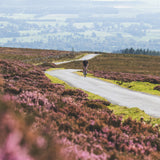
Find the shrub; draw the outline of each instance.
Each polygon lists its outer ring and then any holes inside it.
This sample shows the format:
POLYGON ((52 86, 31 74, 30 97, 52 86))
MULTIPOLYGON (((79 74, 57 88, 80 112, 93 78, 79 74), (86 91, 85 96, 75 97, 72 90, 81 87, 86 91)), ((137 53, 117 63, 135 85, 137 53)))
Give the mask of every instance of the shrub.
POLYGON ((156 86, 155 88, 154 86, 154 90, 156 90, 160 91, 160 86, 156 86))
MULTIPOLYGON (((96 109, 100 108, 99 109, 105 108, 107 108, 105 107, 110 105, 110 102, 102 100, 89 100, 84 103, 87 107, 94 109, 98 108, 96 109)), ((108 111, 110 111, 110 114, 111 112, 108 108, 108 111)))
POLYGON ((88 94, 87 94, 81 90, 79 89, 68 89, 64 90, 64 92, 62 94, 62 96, 67 96, 65 95, 69 96, 74 97, 75 100, 81 100, 79 101, 86 100, 87 100, 88 94))
POLYGON ((121 81, 121 83, 126 82, 138 81, 145 82, 149 82, 155 84, 160 84, 160 77, 151 75, 135 74, 131 73, 115 72, 111 72, 95 71, 91 71, 88 73, 92 73, 94 76, 103 78, 108 79, 121 81))
MULTIPOLYGON (((143 122, 138 122, 129 118, 123 122, 121 117, 116 116, 111 110, 106 107, 111 104, 107 101, 97 100, 88 100, 87 95, 79 89, 75 90, 70 89, 66 90, 63 85, 51 84, 50 80, 46 78, 43 72, 42 72, 36 67, 18 62, 0 61, 1 69, 1 74, 3 74, 4 80, 4 85, 3 86, 6 92, 11 94, 2 99, 12 100, 19 104, 13 107, 18 115, 23 115, 26 121, 28 126, 23 125, 27 133, 30 132, 30 127, 34 131, 38 132, 37 138, 30 136, 27 140, 23 137, 21 142, 25 147, 29 147, 28 150, 29 156, 39 159, 58 159, 60 155, 58 150, 53 151, 57 144, 54 144, 54 139, 52 142, 52 137, 56 138, 58 142, 62 141, 65 146, 65 157, 69 157, 66 155, 74 155, 76 159, 110 159, 114 158, 121 159, 139 159, 146 159, 150 157, 155 159, 160 157, 159 149, 160 151, 160 134, 157 127, 154 127, 143 122), (36 139, 39 146, 44 146, 40 144, 47 144, 47 148, 39 149, 36 145, 36 143, 31 141, 36 139), (15 91, 9 91, 9 89, 13 88, 16 87, 15 91), (21 89, 19 93, 17 89, 21 89), (57 151, 57 155, 53 154, 57 151), (45 138, 46 143, 43 142, 45 138), (30 151, 30 145, 32 149, 30 151)), ((0 112, 4 114, 8 108, 4 105, 0 108, 0 112)), ((0 139, 0 143, 5 141, 7 134, 7 130, 5 130, 6 134, 3 134, 2 139, 0 139)), ((3 123, 0 128, 0 132, 3 128, 3 123)), ((0 115, 0 120, 5 118, 0 115)), ((12 120, 7 124, 12 125, 12 120)))
MULTIPOLYGON (((49 142, 44 136, 34 132, 31 128, 27 127, 22 117, 18 116, 14 113, 13 109, 15 106, 15 104, 8 102, 5 101, 0 98, 0 150, 0 159, 3 160, 23 159, 24 160, 42 160, 47 159, 54 160, 55 158, 60 160, 64 159, 63 147, 59 145, 58 144, 56 140, 52 138, 51 137, 49 142)), ((5 99, 4 97, 1 98, 5 99)))
POLYGON ((4 80, 2 76, 2 74, 0 74, 0 93, 4 92, 3 91, 4 80))

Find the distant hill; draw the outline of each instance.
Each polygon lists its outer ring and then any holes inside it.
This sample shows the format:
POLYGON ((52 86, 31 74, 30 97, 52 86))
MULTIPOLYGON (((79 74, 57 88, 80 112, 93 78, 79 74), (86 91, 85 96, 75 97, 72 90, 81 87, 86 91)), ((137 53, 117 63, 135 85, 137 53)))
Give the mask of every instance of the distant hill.
POLYGON ((75 55, 81 54, 81 53, 70 51, 51 50, 36 49, 22 48, 14 48, 4 47, 0 47, 0 59, 6 59, 17 60, 22 61, 26 63, 37 63, 52 62, 53 60, 57 60, 61 58, 67 57, 74 58, 75 55))

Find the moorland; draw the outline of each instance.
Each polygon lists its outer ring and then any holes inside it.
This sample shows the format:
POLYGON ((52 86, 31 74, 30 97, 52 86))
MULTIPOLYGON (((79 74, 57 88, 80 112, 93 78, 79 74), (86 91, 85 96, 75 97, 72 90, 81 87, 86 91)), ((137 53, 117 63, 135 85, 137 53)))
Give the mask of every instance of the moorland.
MULTIPOLYGON (((160 89, 159 85, 160 83, 160 57, 158 56, 141 55, 125 54, 111 54, 107 53, 109 54, 102 54, 89 61, 89 73, 90 73, 96 77, 98 77, 109 80, 109 82, 111 82, 127 88, 152 94, 159 95, 160 95, 159 91, 160 89)), ((59 67, 69 68, 73 68, 78 69, 82 66, 82 62, 78 61, 74 62, 73 62, 66 64, 60 65, 59 67)))
MULTIPOLYGON (((76 68, 81 66, 81 62, 73 62, 57 66, 51 62, 58 59, 49 59, 48 61, 44 61, 44 57, 53 53, 59 55, 64 54, 63 59, 70 59, 70 54, 63 51, 32 50, 26 49, 0 48, 0 116, 0 147, 1 145, 0 154, 1 159, 41 159, 55 160, 64 159, 93 159, 91 160, 106 159, 111 160, 120 159, 125 160, 144 159, 148 160, 151 159, 158 160, 160 155, 160 143, 159 120, 149 116, 145 119, 147 115, 138 109, 128 117, 116 114, 113 109, 114 107, 120 111, 120 107, 115 106, 106 100, 91 98, 89 94, 79 89, 70 88, 66 88, 65 84, 59 83, 53 76, 51 81, 43 72, 50 68, 62 67, 67 68, 76 68), (133 114, 137 114, 137 111, 144 116, 143 118, 139 116, 135 120, 133 114), (27 58, 31 61, 26 61, 27 58)), ((120 83, 126 83, 126 76, 129 77, 129 82, 135 81, 136 82, 147 77, 153 77, 146 82, 152 83, 156 82, 157 87, 159 83, 159 67, 158 63, 159 57, 137 55, 109 54, 105 53, 89 61, 89 70, 92 75, 113 80, 119 80, 117 74, 121 76, 120 83), (107 77, 109 72, 113 74, 111 77, 107 77), (133 81, 133 74, 138 76, 133 81)), ((71 56, 71 58, 75 58, 82 53, 78 53, 71 56)), ((123 107, 123 111, 128 109, 123 107)))

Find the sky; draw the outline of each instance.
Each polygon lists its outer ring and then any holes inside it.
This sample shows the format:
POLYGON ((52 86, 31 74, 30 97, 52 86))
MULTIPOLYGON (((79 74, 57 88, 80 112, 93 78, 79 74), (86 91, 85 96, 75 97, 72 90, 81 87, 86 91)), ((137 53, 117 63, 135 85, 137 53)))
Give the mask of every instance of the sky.
POLYGON ((34 10, 34 8, 48 8, 52 10, 55 10, 55 13, 60 14, 75 14, 79 14, 79 12, 83 15, 87 14, 91 11, 91 14, 111 14, 113 10, 113 15, 114 14, 116 14, 120 11, 124 11, 128 12, 127 8, 128 9, 132 9, 132 12, 143 13, 151 13, 160 12, 160 0, 7 0, 3 1, 0 1, 0 8, 2 8, 5 12, 4 8, 18 8, 28 10, 34 10))
MULTIPOLYGON (((0 0, 0 19, 2 16, 2 22, 4 18, 11 20, 8 18, 20 20, 24 18, 28 24, 29 20, 40 22, 38 21, 43 21, 46 23, 52 22, 60 25, 66 23, 66 24, 83 23, 91 23, 95 24, 99 23, 104 25, 102 29, 108 26, 113 28, 113 32, 110 38, 112 38, 114 34, 115 39, 120 38, 115 33, 120 33, 129 39, 125 42, 128 44, 128 40, 136 40, 146 41, 147 36, 147 41, 156 39, 158 47, 160 32, 160 28, 159 30, 160 22, 160 0, 0 0), (125 25, 122 30, 120 27, 118 32, 116 28, 117 24, 125 25), (142 36, 136 36, 140 34, 142 36), (136 29, 134 25, 136 25, 136 29)), ((97 28, 97 35, 103 37, 103 33, 98 33, 99 30, 97 28)), ((85 35, 88 35, 90 32, 90 30, 86 30, 85 35)), ((30 30, 30 28, 27 29, 30 30)))
POLYGON ((84 3, 88 3, 92 4, 92 2, 96 2, 100 4, 103 2, 110 3, 108 4, 113 4, 113 5, 117 3, 122 4, 122 6, 127 7, 125 6, 130 6, 137 8, 135 7, 139 7, 139 3, 140 4, 145 7, 151 8, 155 8, 160 7, 160 0, 33 0, 35 1, 31 0, 4 0, 6 1, 2 1, 1 0, 0 5, 10 5, 10 6, 15 4, 16 5, 20 4, 18 5, 33 4, 31 3, 39 5, 40 3, 48 5, 51 4, 65 4, 63 5, 69 4, 71 5, 77 3, 81 4, 84 3), (133 5, 134 3, 134 6, 133 5))
POLYGON ((138 15, 142 15, 141 14, 145 15, 157 13, 160 13, 160 0, 33 0, 6 0, 4 1, 0 1, 0 10, 1 10, 6 13, 10 10, 13 9, 15 10, 11 13, 17 14, 15 13, 30 13, 30 11, 34 12, 36 14, 58 14, 67 15, 71 14, 73 15, 77 15, 82 18, 86 17, 90 18, 91 17, 100 17, 98 18, 105 17, 115 17, 130 18, 134 18, 138 15))
POLYGON ((109 3, 108 2, 114 6, 115 4, 115 7, 117 2, 119 5, 119 7, 124 8, 160 8, 160 0, 90 0, 92 1, 102 3, 100 2, 105 2, 109 3))
POLYGON ((135 17, 138 15, 143 14, 147 14, 160 13, 160 0, 33 0, 7 0, 3 1, 0 1, 0 9, 3 9, 3 12, 8 12, 10 8, 14 9, 14 13, 17 12, 24 12, 26 13, 32 11, 36 11, 33 13, 37 13, 50 14, 48 13, 57 14, 70 14, 79 15, 80 17, 84 17, 107 16, 118 16, 116 15, 123 17, 135 17), (43 8, 43 13, 42 11, 43 8))

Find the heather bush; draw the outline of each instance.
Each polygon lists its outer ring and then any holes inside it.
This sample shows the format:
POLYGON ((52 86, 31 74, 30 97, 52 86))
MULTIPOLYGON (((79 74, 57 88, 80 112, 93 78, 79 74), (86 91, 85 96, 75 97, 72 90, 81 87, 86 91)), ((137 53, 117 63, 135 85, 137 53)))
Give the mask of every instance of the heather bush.
POLYGON ((0 74, 0 93, 4 92, 3 91, 3 88, 4 80, 2 76, 2 74, 0 74))
POLYGON ((39 67, 39 68, 44 71, 50 68, 56 68, 56 65, 53 63, 43 63, 37 66, 39 67))
MULTIPOLYGON (((32 131, 31 128, 30 128, 25 125, 25 121, 20 116, 16 116, 16 115, 13 111, 14 107, 15 109, 15 105, 11 102, 7 102, 3 100, 0 98, 0 150, 0 159, 3 160, 14 160, 12 159, 21 160, 42 160, 46 159, 55 160, 55 159, 64 160, 63 146, 58 144, 55 139, 50 138, 50 142, 43 136, 37 133, 32 131)), ((5 97, 1 97, 4 99, 5 99, 5 97)))
POLYGON ((88 105, 86 106, 94 109, 95 107, 95 109, 98 108, 96 109, 100 108, 101 109, 105 107, 106 106, 101 103, 90 101, 88 101, 84 104, 88 105))
POLYGON ((116 80, 123 82, 130 82, 134 81, 149 82, 155 84, 160 84, 160 77, 151 75, 137 74, 129 73, 115 72, 111 72, 95 71, 89 71, 90 74, 91 72, 94 76, 103 78, 107 79, 116 80))
POLYGON ((88 96, 85 92, 79 89, 68 89, 64 90, 65 91, 61 94, 64 96, 67 96, 65 95, 73 97, 74 99, 82 101, 82 100, 86 100, 88 96))
POLYGON ((46 99, 46 95, 43 94, 42 96, 42 94, 35 91, 33 92, 29 92, 28 91, 21 93, 18 97, 17 95, 17 99, 16 101, 22 105, 26 105, 26 104, 31 107, 35 107, 39 109, 39 111, 42 110, 49 109, 47 110, 51 109, 56 110, 55 104, 53 102, 49 102, 47 98, 46 99))
POLYGON ((64 86, 57 84, 51 84, 50 81, 39 68, 28 64, 25 64, 21 62, 17 62, 3 61, 1 59, 0 63, 1 67, 1 73, 2 73, 5 80, 4 88, 5 92, 14 94, 18 94, 22 92, 23 91, 37 91, 46 92, 50 91, 59 93, 63 92, 64 88, 64 86))
POLYGON ((104 126, 104 125, 103 121, 97 120, 90 120, 90 121, 87 127, 86 126, 86 130, 94 132, 92 131, 99 131, 97 132, 101 131, 104 126))
MULTIPOLYGON (((110 104, 110 102, 102 100, 97 100, 99 99, 95 100, 89 100, 85 102, 85 104, 87 107, 94 108, 98 108, 96 109, 101 108, 101 109, 104 108, 105 106, 109 106, 110 104)), ((109 111, 110 111, 110 110, 109 109, 109 111)))
MULTIPOLYGON (((160 143, 159 131, 158 128, 145 123, 136 121, 129 118, 123 121, 122 122, 122 117, 117 116, 106 106, 110 105, 110 102, 101 100, 88 100, 87 94, 80 90, 66 89, 62 85, 56 84, 52 84, 39 69, 39 68, 31 65, 18 62, 0 61, 1 67, 1 74, 3 74, 4 79, 4 83, 3 87, 6 93, 10 93, 2 99, 9 101, 13 101, 17 104, 13 108, 17 115, 21 115, 23 117, 27 124, 23 125, 27 135, 31 130, 38 133, 38 138, 32 138, 34 135, 28 138, 27 140, 22 136, 25 141, 17 140, 16 145, 19 141, 27 145, 27 158, 40 159, 58 159, 61 154, 60 152, 64 153, 66 159, 91 159, 95 160, 118 159, 130 160, 137 159, 147 159, 149 156, 151 160, 159 157, 160 143), (57 140, 55 145, 51 137, 55 137, 57 140), (57 143, 63 144, 62 148, 57 146, 57 143), (42 146, 43 150, 36 146, 38 142, 38 146, 42 146)), ((0 142, 6 139, 5 133, 0 140, 0 142)), ((4 130, 3 126, 1 130, 4 130)), ((3 112, 5 112, 5 108, 3 112)), ((0 153, 1 155, 1 148, 0 153)))
POLYGON ((96 102, 97 102, 102 104, 106 106, 109 106, 111 103, 108 101, 96 99, 91 101, 96 102))
POLYGON ((154 86, 154 90, 156 90, 160 91, 160 86, 156 86, 155 88, 154 86))
POLYGON ((19 94, 21 92, 21 88, 19 88, 15 86, 12 84, 8 84, 7 89, 6 87, 5 92, 13 94, 19 94))

